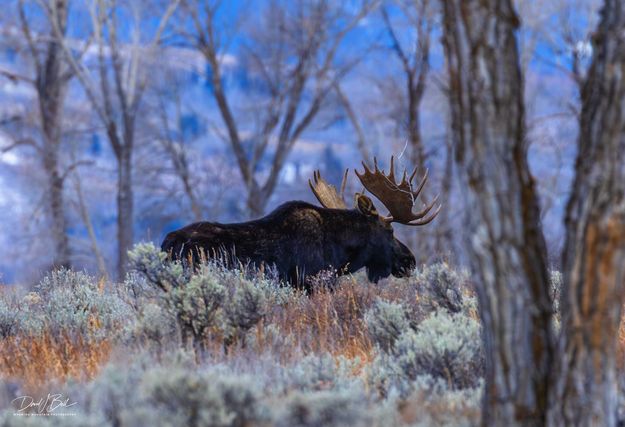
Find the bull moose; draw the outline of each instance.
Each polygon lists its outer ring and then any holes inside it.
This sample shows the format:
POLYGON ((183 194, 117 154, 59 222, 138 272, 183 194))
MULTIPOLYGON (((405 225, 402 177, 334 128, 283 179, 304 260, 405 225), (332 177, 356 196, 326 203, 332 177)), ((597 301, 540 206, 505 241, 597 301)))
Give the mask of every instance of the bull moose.
POLYGON ((214 257, 226 253, 240 261, 259 266, 263 265, 272 266, 281 278, 293 285, 309 286, 307 279, 323 270, 336 270, 338 274, 351 273, 365 267, 370 281, 375 282, 391 274, 397 277, 407 277, 416 265, 415 257, 407 246, 394 237, 392 222, 413 226, 426 225, 434 219, 441 209, 440 204, 432 214, 428 215, 436 203, 436 198, 419 212, 413 213, 413 206, 427 180, 427 172, 415 190, 412 185, 416 170, 407 178, 406 169, 399 184, 395 180, 393 156, 391 158, 389 175, 379 169, 375 158, 373 172, 363 161, 364 173, 355 172, 365 189, 375 196, 390 211, 388 216, 381 216, 368 196, 356 192, 354 209, 348 209, 344 199, 345 186, 349 170, 345 171, 340 193, 323 179, 317 170, 308 184, 323 208, 299 200, 286 202, 264 217, 244 223, 223 224, 212 222, 197 222, 167 234, 161 247, 173 260, 198 260, 202 256, 214 257))

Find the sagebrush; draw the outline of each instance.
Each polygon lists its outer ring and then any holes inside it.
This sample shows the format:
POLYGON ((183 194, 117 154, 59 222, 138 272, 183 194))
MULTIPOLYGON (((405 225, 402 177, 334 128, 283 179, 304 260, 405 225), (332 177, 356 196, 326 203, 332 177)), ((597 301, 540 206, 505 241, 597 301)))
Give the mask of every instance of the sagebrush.
POLYGON ((130 426, 159 425, 236 426, 475 425, 479 419, 483 361, 474 296, 466 276, 444 263, 422 268, 406 279, 389 279, 374 285, 359 274, 339 278, 321 276, 313 294, 287 287, 267 275, 251 269, 228 270, 213 262, 192 271, 171 263, 152 244, 142 244, 130 253, 132 271, 123 283, 104 282, 80 272, 60 270, 51 274, 33 289, 3 289, 0 300, 0 358, 2 418, 5 425, 107 425, 130 426), (13 399, 20 394, 44 394, 52 387, 75 402, 71 417, 16 417, 13 399))

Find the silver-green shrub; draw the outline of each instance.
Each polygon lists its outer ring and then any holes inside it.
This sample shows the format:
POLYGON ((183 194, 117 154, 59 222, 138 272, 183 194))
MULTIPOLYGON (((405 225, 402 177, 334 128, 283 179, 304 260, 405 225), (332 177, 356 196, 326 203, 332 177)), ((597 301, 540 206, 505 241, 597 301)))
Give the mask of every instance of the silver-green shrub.
POLYGON ((140 243, 136 245, 128 253, 130 269, 140 273, 153 285, 167 292, 185 283, 188 278, 185 270, 181 264, 176 262, 166 262, 167 254, 163 252, 152 243, 140 243))
POLYGON ((242 427, 260 424, 268 418, 269 411, 261 404, 260 393, 252 381, 248 378, 223 375, 213 372, 193 372, 188 369, 178 368, 162 368, 149 371, 142 380, 140 387, 144 408, 139 407, 127 409, 125 417, 129 425, 160 425, 183 426, 242 427))
MULTIPOLYGON (((315 327, 291 328, 285 322, 293 315, 314 315, 310 297, 282 284, 263 273, 249 269, 229 270, 214 262, 192 269, 168 261, 155 245, 140 245, 132 251, 131 263, 135 270, 121 284, 104 286, 85 274, 61 271, 49 276, 32 292, 0 293, 0 337, 39 333, 50 328, 57 333, 123 338, 114 342, 110 365, 89 381, 57 382, 53 389, 77 401, 77 416, 67 420, 40 417, 22 422, 34 425, 68 425, 136 427, 150 425, 276 426, 302 426, 471 425, 479 414, 483 365, 478 321, 474 317, 474 306, 466 277, 443 264, 425 268, 408 279, 389 279, 373 287, 361 273, 340 279, 355 287, 353 292, 324 293, 339 315, 342 309, 354 310, 358 328, 362 319, 377 349, 373 363, 363 365, 358 358, 348 359, 333 353, 312 353, 307 340, 315 340, 315 327), (179 348, 182 334, 207 345, 198 349, 179 348), (407 421, 405 407, 415 404, 419 415, 407 421), (347 293, 356 299, 354 308, 342 299, 347 293), (374 295, 384 295, 394 301, 372 300, 374 295), (222 352, 220 339, 232 344, 222 352)), ((22 421, 0 410, 0 425, 19 425, 22 421)), ((351 330, 335 340, 352 339, 351 330)), ((337 314, 336 323, 345 319, 337 314)), ((0 388, 0 407, 4 403, 0 388)))
POLYGON ((463 290, 467 287, 468 275, 451 268, 447 263, 443 262, 423 267, 415 272, 415 279, 424 297, 422 301, 429 306, 430 310, 436 310, 442 308, 454 313, 462 311, 464 302, 463 290))
POLYGON ((254 283, 241 277, 238 285, 231 294, 231 298, 225 306, 226 330, 230 340, 236 340, 242 339, 248 331, 262 319, 266 312, 266 306, 267 300, 265 294, 262 289, 256 287, 254 283))
POLYGON ((260 280, 262 286, 246 278, 244 272, 226 269, 216 262, 209 262, 198 268, 185 268, 179 263, 168 262, 165 254, 152 244, 138 244, 129 252, 130 264, 135 271, 141 273, 148 283, 161 291, 158 295, 159 300, 178 324, 183 345, 191 338, 195 349, 202 350, 211 330, 219 330, 220 334, 226 338, 226 344, 237 342, 245 343, 245 335, 267 312, 268 298, 277 299, 283 297, 283 293, 278 291, 278 286, 272 285, 267 280, 260 280))
POLYGON ((476 387, 483 375, 483 355, 480 336, 480 326, 478 321, 461 313, 452 314, 443 309, 433 313, 420 323, 416 331, 408 330, 400 335, 390 352, 378 354, 372 366, 369 378, 371 385, 384 395, 394 390, 403 395, 409 394, 414 388, 414 383, 419 377, 428 376, 435 380, 442 380, 453 389, 459 389, 476 387))
POLYGON ((136 309, 134 321, 129 323, 127 327, 127 337, 136 342, 142 345, 149 345, 154 344, 157 350, 159 350, 168 343, 172 342, 176 342, 176 320, 163 305, 153 302, 147 302, 141 305, 136 309))
POLYGON ((57 336, 80 336, 92 339, 115 338, 123 328, 121 327, 130 314, 129 308, 121 299, 100 287, 94 278, 84 273, 63 269, 52 272, 47 276, 35 287, 36 291, 26 295, 19 305, 20 313, 20 321, 18 326, 21 333, 28 335, 37 335, 44 331, 57 336))
POLYGON ((7 298, 9 297, 0 299, 0 338, 7 338, 14 335, 18 329, 18 324, 20 313, 18 305, 15 303, 14 299, 7 298))
POLYGON ((282 354, 291 354, 295 353, 299 350, 296 341, 292 335, 284 332, 278 325, 272 323, 264 324, 259 330, 253 329, 247 332, 245 340, 248 346, 255 351, 261 350, 275 358, 279 359, 282 354))
POLYGON ((364 319, 370 335, 377 346, 385 352, 389 352, 393 347, 398 337, 404 332, 410 329, 410 324, 404 306, 400 303, 389 302, 378 298, 373 305, 365 314, 364 319))
POLYGON ((331 355, 326 353, 317 355, 313 354, 308 355, 291 366, 287 368, 287 388, 305 391, 329 389, 340 390, 356 388, 362 388, 363 384, 361 379, 353 375, 353 371, 360 361, 358 359, 352 360, 341 357, 335 358, 331 355))
POLYGON ((217 278, 208 271, 202 270, 199 274, 193 275, 185 285, 172 290, 169 296, 171 305, 182 325, 190 331, 195 339, 204 339, 208 334, 208 330, 215 325, 226 294, 226 289, 219 283, 217 278))
POLYGON ((482 368, 482 355, 480 335, 480 325, 476 320, 459 313, 450 315, 442 311, 438 311, 423 321, 419 326, 418 331, 402 334, 396 345, 395 352, 398 365, 409 378, 415 378, 420 374, 426 373, 434 377, 443 379, 457 388, 474 387, 481 376, 482 368))
POLYGON ((416 419, 407 424, 411 427, 427 427, 431 426, 450 427, 472 427, 479 424, 484 382, 480 381, 476 387, 457 390, 451 389, 443 379, 434 379, 429 376, 420 376, 413 384, 412 393, 405 399, 388 399, 396 405, 405 407, 409 405, 413 405, 419 408, 416 419))
POLYGON ((327 390, 308 392, 296 392, 287 399, 284 409, 274 424, 279 427, 326 427, 367 426, 371 425, 371 417, 369 413, 366 395, 351 388, 346 390, 327 390))

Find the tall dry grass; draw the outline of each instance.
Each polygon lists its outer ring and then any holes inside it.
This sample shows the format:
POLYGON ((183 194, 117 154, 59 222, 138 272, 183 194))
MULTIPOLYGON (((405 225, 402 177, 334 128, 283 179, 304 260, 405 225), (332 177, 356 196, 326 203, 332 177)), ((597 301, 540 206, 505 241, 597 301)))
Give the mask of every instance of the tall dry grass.
MULTIPOLYGON (((265 317, 253 330, 256 335, 256 351, 270 350, 279 358, 286 361, 313 353, 328 353, 338 358, 358 360, 363 366, 370 362, 374 355, 374 347, 363 319, 365 313, 378 298, 406 301, 407 296, 401 286, 391 284, 381 287, 368 283, 363 283, 352 277, 342 279, 340 285, 331 290, 329 286, 321 286, 311 295, 294 298, 283 306, 269 311, 265 317), (277 349, 263 348, 270 343, 264 337, 266 324, 276 324, 281 332, 292 339, 293 346, 277 349)), ((81 381, 93 378, 117 350, 123 350, 120 343, 109 340, 94 340, 88 335, 84 336, 74 332, 60 335, 44 332, 36 336, 18 335, 0 339, 0 378, 19 381, 29 387, 40 387, 52 381, 64 381, 70 378, 81 381)), ((220 334, 211 335, 204 348, 216 354, 224 348, 224 339, 220 334)), ((93 328, 98 328, 98 319, 93 319, 93 328)), ((233 352, 222 357, 237 357, 233 352)), ((413 302, 417 297, 412 295, 413 302)))
POLYGON ((27 389, 37 389, 50 382, 59 381, 63 382, 71 378, 80 381, 88 380, 96 376, 102 367, 108 360, 112 350, 112 343, 107 340, 95 342, 81 336, 75 337, 65 336, 58 338, 51 334, 44 334, 36 337, 20 336, 5 338, 0 341, 0 378, 11 381, 18 381, 27 389))

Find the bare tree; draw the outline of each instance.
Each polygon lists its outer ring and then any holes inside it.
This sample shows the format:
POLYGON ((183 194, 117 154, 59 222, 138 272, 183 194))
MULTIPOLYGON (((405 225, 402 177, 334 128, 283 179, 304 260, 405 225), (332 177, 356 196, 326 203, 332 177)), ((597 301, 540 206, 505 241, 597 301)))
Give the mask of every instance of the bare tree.
POLYGON ((552 305, 550 300, 546 247, 540 224, 538 200, 527 162, 527 144, 524 113, 523 78, 515 33, 520 23, 510 0, 452 0, 443 2, 444 16, 444 45, 448 62, 450 107, 458 173, 465 193, 467 242, 469 256, 479 299, 486 358, 486 381, 483 418, 483 425, 541 425, 545 422, 553 341, 551 330, 552 305))
POLYGON ((241 59, 247 64, 266 94, 258 97, 249 96, 243 109, 235 109, 234 97, 224 87, 225 74, 223 60, 227 53, 227 44, 216 27, 216 17, 220 3, 186 0, 183 9, 193 28, 192 32, 181 29, 181 33, 203 54, 209 65, 212 78, 212 92, 226 130, 225 138, 234 152, 239 169, 248 192, 247 206, 253 216, 262 214, 276 186, 281 171, 289 154, 304 131, 308 129, 323 108, 328 96, 335 86, 355 64, 359 58, 339 61, 337 55, 344 39, 376 5, 376 0, 364 0, 356 12, 350 12, 349 8, 324 0, 287 2, 273 1, 266 9, 261 23, 252 36, 253 42, 245 45, 241 59), (269 169, 263 180, 259 175, 261 163, 269 156, 269 169), (256 123, 254 130, 244 129, 242 123, 256 123), (251 118, 244 115, 252 110, 251 118))
POLYGON ((147 84, 149 73, 142 61, 155 48, 168 21, 178 5, 179 0, 172 0, 164 10, 154 34, 146 45, 142 45, 140 16, 142 6, 148 6, 143 2, 133 2, 127 11, 132 15, 135 28, 132 32, 131 41, 126 44, 119 34, 121 24, 119 16, 124 10, 125 4, 120 0, 92 0, 89 6, 93 36, 97 50, 95 71, 90 70, 85 62, 75 55, 71 43, 57 24, 59 15, 62 11, 56 2, 51 2, 46 8, 48 16, 54 27, 56 39, 64 51, 66 57, 82 86, 97 116, 104 128, 117 162, 117 230, 118 252, 118 278, 124 277, 127 261, 127 252, 133 242, 133 186, 132 171, 136 124, 143 94, 147 84))
POLYGON ((338 99, 352 126, 356 134, 356 139, 358 150, 359 150, 364 162, 369 165, 371 162, 372 157, 369 150, 367 141, 364 132, 357 114, 348 96, 344 92, 339 82, 336 82, 334 89, 338 99))
MULTIPOLYGON (((108 278, 108 273, 106 267, 106 263, 97 240, 96 231, 90 214, 88 205, 85 199, 82 180, 78 170, 75 170, 71 177, 76 197, 74 204, 85 226, 89 238, 90 248, 95 259, 99 274, 103 278, 108 278)), ((76 160, 76 144, 70 144, 70 154, 73 164, 82 164, 85 166, 90 166, 94 163, 90 161, 80 161, 76 160)))
MULTIPOLYGON (((45 209, 51 225, 51 235, 54 246, 52 267, 69 267, 71 263, 69 239, 67 233, 67 222, 64 195, 64 180, 67 175, 60 160, 60 151, 62 139, 64 102, 68 83, 73 75, 65 63, 60 45, 54 40, 52 27, 46 30, 35 29, 33 24, 35 12, 31 10, 27 13, 27 0, 18 0, 16 14, 19 18, 19 28, 26 46, 23 50, 32 66, 32 76, 0 69, 0 74, 14 81, 31 85, 35 89, 38 112, 36 127, 41 138, 19 138, 10 147, 3 147, 4 152, 21 145, 27 145, 34 148, 43 168, 46 178, 44 192, 45 209)), ((55 25, 64 35, 67 27, 68 0, 54 0, 58 10, 55 25)))
POLYGON ((601 4, 600 0, 555 0, 547 3, 541 2, 514 1, 523 22, 523 27, 519 34, 522 53, 521 64, 525 73, 528 69, 530 63, 533 59, 560 71, 569 78, 581 89, 584 82, 591 54, 590 44, 591 32, 596 26, 596 12, 601 4))
POLYGON ((401 125, 405 126, 407 137, 410 146, 411 162, 422 170, 425 170, 426 156, 420 125, 420 106, 425 93, 428 75, 430 68, 430 53, 431 37, 435 15, 431 0, 402 0, 394 2, 398 5, 402 15, 408 22, 415 35, 411 41, 413 45, 406 46, 399 37, 398 30, 390 15, 387 7, 382 7, 381 11, 385 27, 390 40, 390 48, 401 64, 403 82, 405 86, 404 90, 400 92, 405 98, 404 102, 405 114, 399 115, 403 119, 401 125))
POLYGON ((590 63, 592 51, 590 39, 597 23, 601 0, 555 0, 547 2, 514 1, 523 24, 517 33, 521 54, 521 66, 527 81, 525 92, 528 136, 535 158, 541 158, 536 169, 538 188, 541 200, 541 216, 550 229, 546 234, 550 251, 550 262, 560 267, 560 253, 564 244, 564 230, 560 222, 570 190, 569 172, 575 157, 574 142, 578 135, 581 104, 581 92, 590 63))
POLYGON ((625 106, 625 6, 620 1, 606 0, 601 15, 601 20, 593 39, 593 59, 582 90, 582 107, 575 178, 567 209, 566 222, 566 242, 563 256, 564 284, 561 301, 562 333, 559 343, 558 374, 553 392, 549 421, 553 426, 584 425, 617 426, 616 346, 625 292, 625 118, 622 113, 625 106))
MULTIPOLYGON (((195 221, 200 221, 202 218, 202 206, 197 196, 194 186, 190 163, 189 155, 187 149, 187 143, 184 130, 181 129, 182 117, 182 99, 178 90, 174 90, 171 97, 167 97, 163 94, 158 94, 158 112, 160 132, 159 142, 162 148, 166 153, 173 168, 174 175, 178 178, 182 186, 183 193, 188 200, 195 221), (175 112, 172 125, 172 120, 169 116, 166 103, 170 103, 174 105, 175 112)), ((172 86, 178 83, 170 80, 172 86)))
POLYGON ((487 377, 483 424, 546 425, 617 425, 616 345, 624 300, 625 254, 625 120, 622 113, 625 96, 625 7, 621 2, 606 0, 595 36, 592 62, 583 84, 576 173, 566 215, 566 243, 563 255, 564 281, 561 301, 562 329, 556 348, 552 343, 546 279, 544 245, 538 217, 538 207, 527 165, 521 73, 515 35, 519 23, 511 2, 445 2, 445 41, 450 73, 450 97, 458 163, 467 186, 470 217, 472 265, 476 273, 487 354, 487 377))

